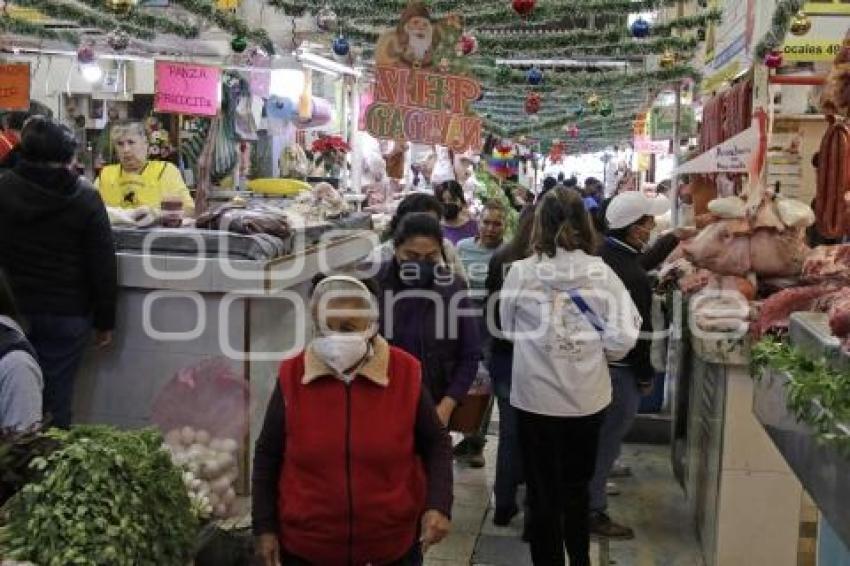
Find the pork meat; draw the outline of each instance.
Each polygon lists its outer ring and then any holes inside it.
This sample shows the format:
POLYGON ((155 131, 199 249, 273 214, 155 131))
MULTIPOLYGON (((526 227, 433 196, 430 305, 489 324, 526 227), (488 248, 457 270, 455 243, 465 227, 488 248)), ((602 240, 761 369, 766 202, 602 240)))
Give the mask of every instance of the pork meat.
POLYGON ((791 313, 796 312, 813 310, 818 300, 825 296, 836 292, 837 287, 830 285, 816 285, 804 287, 797 287, 778 292, 762 302, 758 319, 750 326, 755 337, 759 338, 771 330, 787 330, 791 313))
POLYGON ((769 278, 793 276, 801 273, 804 261, 810 250, 804 242, 804 236, 801 230, 796 229, 779 232, 769 229, 757 229, 753 234, 750 241, 751 263, 751 269, 758 275, 769 278))
POLYGON ((722 275, 745 275, 750 271, 751 265, 750 239, 745 236, 735 235, 741 221, 727 220, 715 223, 705 228, 693 239, 683 244, 685 255, 694 265, 701 267, 722 275))
POLYGON ((850 283, 850 244, 828 246, 820 246, 811 251, 804 261, 802 274, 805 281, 812 283, 835 281, 841 283, 850 283))

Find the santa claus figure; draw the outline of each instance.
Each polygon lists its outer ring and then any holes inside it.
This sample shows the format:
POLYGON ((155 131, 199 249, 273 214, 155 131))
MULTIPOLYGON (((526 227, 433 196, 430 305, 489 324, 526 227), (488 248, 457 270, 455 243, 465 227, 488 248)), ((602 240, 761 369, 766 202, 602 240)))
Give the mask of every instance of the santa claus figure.
POLYGON ((439 42, 439 28, 431 19, 429 10, 424 3, 414 2, 409 5, 402 14, 399 24, 396 28, 381 35, 376 48, 375 58, 378 65, 392 65, 403 64, 420 67, 431 67, 434 63, 434 51, 439 42))

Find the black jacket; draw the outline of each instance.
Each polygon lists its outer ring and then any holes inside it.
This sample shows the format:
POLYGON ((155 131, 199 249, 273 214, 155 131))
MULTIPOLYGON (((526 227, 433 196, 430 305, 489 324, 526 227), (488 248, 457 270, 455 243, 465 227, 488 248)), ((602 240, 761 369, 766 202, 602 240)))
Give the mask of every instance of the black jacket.
POLYGON ((106 210, 99 194, 90 183, 64 168, 41 168, 20 162, 13 170, 0 173, 0 266, 8 275, 21 311, 25 314, 46 314, 76 316, 92 316, 95 329, 110 330, 114 327, 117 288, 116 259, 112 233, 106 210))
POLYGON ((679 244, 675 236, 671 235, 660 239, 651 250, 643 254, 623 243, 612 238, 606 239, 600 253, 603 260, 620 278, 629 292, 642 318, 641 337, 635 347, 619 364, 627 365, 632 369, 638 381, 643 384, 652 383, 655 373, 651 361, 652 303, 652 282, 647 270, 656 267, 679 244))

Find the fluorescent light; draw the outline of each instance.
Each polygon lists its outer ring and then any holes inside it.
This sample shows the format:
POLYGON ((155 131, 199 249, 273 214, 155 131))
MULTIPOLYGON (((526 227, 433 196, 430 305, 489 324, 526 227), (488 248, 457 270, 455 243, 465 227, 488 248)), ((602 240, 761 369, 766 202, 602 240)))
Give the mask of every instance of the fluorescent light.
POLYGON ((325 74, 334 78, 339 78, 340 74, 336 72, 325 69, 313 64, 306 62, 302 62, 302 66, 306 69, 312 70, 318 72, 325 74))
POLYGON ((304 90, 305 80, 304 72, 299 69, 272 69, 270 73, 269 94, 289 99, 298 99, 304 90))
POLYGON ((97 63, 89 63, 87 64, 80 64, 80 71, 84 80, 89 83, 97 83, 103 78, 103 71, 97 63))
POLYGON ((360 77, 362 73, 357 69, 336 62, 324 57, 305 51, 300 50, 295 53, 296 60, 305 66, 310 65, 311 69, 329 74, 344 75, 348 75, 356 77, 360 77))

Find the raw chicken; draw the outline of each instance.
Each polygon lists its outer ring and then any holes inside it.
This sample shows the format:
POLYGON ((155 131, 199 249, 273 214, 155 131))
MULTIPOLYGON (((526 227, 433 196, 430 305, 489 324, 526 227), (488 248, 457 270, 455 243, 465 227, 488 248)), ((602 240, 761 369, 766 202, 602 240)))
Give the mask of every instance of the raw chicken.
POLYGON ((758 275, 769 278, 791 276, 801 274, 803 263, 810 250, 805 244, 802 232, 798 229, 779 232, 769 229, 757 229, 750 239, 751 263, 751 269, 758 275))

